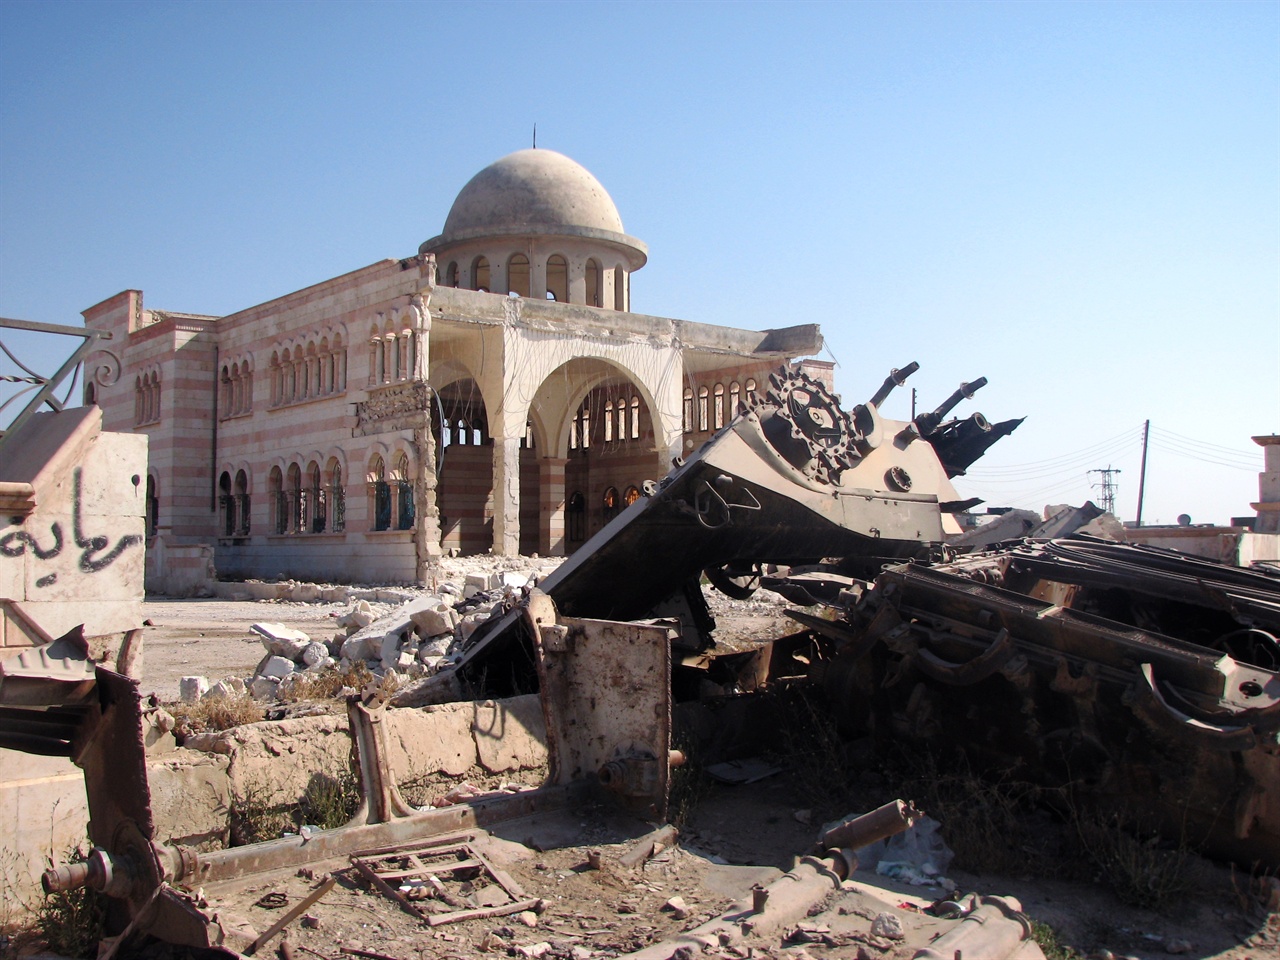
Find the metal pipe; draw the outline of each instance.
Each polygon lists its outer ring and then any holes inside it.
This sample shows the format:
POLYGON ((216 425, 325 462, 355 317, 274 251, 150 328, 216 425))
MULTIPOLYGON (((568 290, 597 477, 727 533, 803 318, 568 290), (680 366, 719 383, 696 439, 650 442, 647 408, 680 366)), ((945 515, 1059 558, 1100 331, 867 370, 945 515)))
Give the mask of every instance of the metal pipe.
POLYGON ((911 827, 923 814, 912 803, 898 799, 885 804, 875 810, 845 821, 822 834, 819 840, 819 850, 829 850, 844 848, 857 849, 898 834, 911 827))

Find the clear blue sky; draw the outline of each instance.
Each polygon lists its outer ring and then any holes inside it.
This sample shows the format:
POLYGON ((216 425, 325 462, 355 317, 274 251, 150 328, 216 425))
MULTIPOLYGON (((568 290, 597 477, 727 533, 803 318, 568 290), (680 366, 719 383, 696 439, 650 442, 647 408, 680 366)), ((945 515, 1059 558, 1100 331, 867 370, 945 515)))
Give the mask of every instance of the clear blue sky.
MULTIPOLYGON (((1154 424, 1144 519, 1215 521, 1250 513, 1262 457, 1249 436, 1280 431, 1280 6, 1276 3, 1148 3, 57 3, 0 2, 0 316, 78 325, 79 311, 128 287, 143 288, 149 308, 226 314, 389 256, 405 257, 440 229, 457 190, 484 165, 537 139, 587 166, 613 194, 627 230, 650 245, 651 263, 632 280, 637 311, 751 328, 820 322, 847 405, 866 398, 891 368, 918 359, 920 406, 933 406, 962 381, 986 375, 992 383, 965 409, 1028 421, 979 465, 961 492, 1028 507, 1091 497, 1089 468, 1119 467, 1119 513, 1134 515, 1141 421, 1154 424)), ((50 360, 28 354, 49 373, 64 356, 61 342, 50 360)), ((888 409, 907 415, 905 392, 888 409)))

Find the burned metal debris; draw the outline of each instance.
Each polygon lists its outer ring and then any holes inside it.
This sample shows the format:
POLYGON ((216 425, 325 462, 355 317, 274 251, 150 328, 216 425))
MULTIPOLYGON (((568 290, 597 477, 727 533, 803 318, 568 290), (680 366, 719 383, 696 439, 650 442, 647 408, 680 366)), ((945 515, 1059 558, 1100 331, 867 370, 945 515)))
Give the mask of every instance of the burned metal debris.
POLYGON ((1066 540, 1023 540, 948 562, 899 564, 883 571, 866 592, 843 592, 835 602, 837 621, 795 611, 814 639, 806 674, 823 687, 846 724, 896 743, 907 741, 962 749, 975 770, 1002 770, 1033 782, 1070 790, 1073 798, 1153 821, 1168 835, 1229 858, 1280 866, 1280 587, 1280 578, 1158 549, 1080 537, 1066 540))
MULTIPOLYGON (((682 656, 711 648, 714 623, 698 585, 703 574, 729 595, 745 596, 755 589, 766 565, 805 565, 840 556, 851 573, 872 573, 888 562, 924 557, 958 527, 947 515, 965 508, 950 482, 1022 420, 992 425, 978 413, 964 419, 946 419, 954 407, 986 382, 965 384, 936 409, 907 422, 888 419, 879 411, 887 396, 919 367, 913 363, 892 372, 869 400, 846 412, 824 385, 801 372, 785 369, 772 376, 765 394, 657 483, 539 584, 563 615, 613 620, 673 617, 682 625, 674 646, 682 656)), ((492 697, 536 689, 529 635, 515 610, 475 629, 455 671, 400 697, 401 704, 459 698, 464 690, 492 697)))

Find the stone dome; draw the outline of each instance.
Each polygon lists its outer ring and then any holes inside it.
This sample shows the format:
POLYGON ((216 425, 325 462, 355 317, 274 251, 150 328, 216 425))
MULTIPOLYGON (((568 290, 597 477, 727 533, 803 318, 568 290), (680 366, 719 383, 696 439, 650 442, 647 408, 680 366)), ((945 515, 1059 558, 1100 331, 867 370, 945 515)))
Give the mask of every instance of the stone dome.
POLYGON ((433 254, 469 241, 522 236, 563 236, 602 241, 614 249, 623 248, 634 270, 647 260, 647 247, 642 242, 625 234, 619 212, 608 192, 589 171, 565 155, 547 149, 526 149, 507 155, 480 171, 464 186, 453 203, 441 234, 421 244, 420 252, 433 254))
POLYGON ((446 237, 478 230, 519 229, 526 226, 557 227, 586 227, 623 234, 622 222, 614 202, 599 181, 582 166, 560 153, 544 149, 526 149, 505 156, 476 174, 459 193, 446 220, 443 233, 446 237))

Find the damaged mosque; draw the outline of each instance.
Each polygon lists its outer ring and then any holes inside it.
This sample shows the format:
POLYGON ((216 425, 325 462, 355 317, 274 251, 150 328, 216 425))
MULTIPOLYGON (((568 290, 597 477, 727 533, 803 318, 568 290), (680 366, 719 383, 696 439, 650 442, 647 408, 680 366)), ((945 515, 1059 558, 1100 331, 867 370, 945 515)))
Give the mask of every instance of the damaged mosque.
POLYGON ((124 291, 84 311, 86 327, 111 334, 87 365, 85 401, 100 406, 105 430, 143 433, 150 439, 147 484, 147 589, 174 593, 209 576, 211 562, 220 576, 390 582, 423 581, 440 552, 568 555, 641 493, 642 486, 725 425, 781 364, 796 363, 830 388, 831 364, 810 359, 823 345, 817 324, 753 331, 640 314, 631 309, 630 276, 647 263, 647 246, 625 232, 616 205, 598 180, 574 160, 548 149, 525 149, 501 158, 475 175, 457 195, 441 232, 407 258, 383 260, 223 317, 145 309, 141 290, 124 291))

